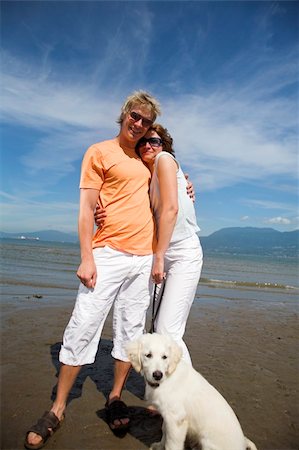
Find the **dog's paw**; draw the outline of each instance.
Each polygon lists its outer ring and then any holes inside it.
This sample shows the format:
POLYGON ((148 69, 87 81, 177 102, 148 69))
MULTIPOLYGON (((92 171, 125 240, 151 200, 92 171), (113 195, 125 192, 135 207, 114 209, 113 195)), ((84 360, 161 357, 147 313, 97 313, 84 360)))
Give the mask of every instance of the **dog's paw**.
POLYGON ((164 450, 164 447, 161 441, 159 442, 153 443, 150 448, 150 450, 164 450))

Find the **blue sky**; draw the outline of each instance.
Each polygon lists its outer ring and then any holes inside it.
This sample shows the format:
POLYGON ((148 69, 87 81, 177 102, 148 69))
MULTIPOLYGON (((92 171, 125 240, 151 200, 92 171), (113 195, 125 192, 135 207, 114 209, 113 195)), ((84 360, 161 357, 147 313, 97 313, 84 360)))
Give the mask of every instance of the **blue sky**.
POLYGON ((68 232, 77 230, 80 167, 83 154, 91 143, 114 137, 118 132, 116 121, 121 105, 128 94, 137 89, 145 89, 157 97, 162 105, 161 123, 168 128, 174 138, 176 154, 185 172, 189 173, 197 193, 196 210, 203 237, 223 227, 240 226, 272 227, 281 231, 298 229, 298 32, 299 2, 246 1, 218 2, 185 1, 177 2, 107 1, 1 1, 1 125, 1 231, 12 232, 54 229, 68 232))

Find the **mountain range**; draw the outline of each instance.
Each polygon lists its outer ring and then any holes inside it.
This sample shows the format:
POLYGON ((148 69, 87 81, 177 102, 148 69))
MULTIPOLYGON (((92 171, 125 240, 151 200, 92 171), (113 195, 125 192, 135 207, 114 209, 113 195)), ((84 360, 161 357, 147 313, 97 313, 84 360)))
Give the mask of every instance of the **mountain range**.
MULTIPOLYGON (((241 227, 233 227, 231 228, 224 228, 217 231, 208 236, 200 238, 204 251, 210 253, 248 254, 264 254, 286 256, 298 256, 299 252, 299 230, 287 232, 282 232, 269 228, 241 227)), ((41 230, 36 232, 10 233, 0 232, 0 238, 25 239, 71 243, 78 243, 78 237, 76 233, 66 233, 54 230, 41 230)))
POLYGON ((269 228, 241 227, 233 227, 231 228, 224 228, 211 234, 210 236, 200 238, 204 249, 209 252, 227 253, 234 254, 264 254, 286 256, 299 256, 299 230, 287 232, 282 232, 269 228))

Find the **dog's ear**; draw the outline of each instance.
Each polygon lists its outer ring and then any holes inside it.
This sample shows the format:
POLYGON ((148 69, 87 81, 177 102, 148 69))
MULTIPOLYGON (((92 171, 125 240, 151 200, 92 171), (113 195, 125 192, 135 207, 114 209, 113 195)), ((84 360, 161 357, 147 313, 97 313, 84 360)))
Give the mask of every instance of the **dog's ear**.
POLYGON ((140 339, 133 341, 129 342, 126 346, 126 350, 128 358, 136 372, 140 372, 142 367, 141 362, 140 354, 141 348, 141 340, 140 339))
POLYGON ((170 343, 170 356, 169 360, 168 373, 171 374, 175 369, 182 357, 182 350, 180 346, 174 341, 171 338, 170 343))

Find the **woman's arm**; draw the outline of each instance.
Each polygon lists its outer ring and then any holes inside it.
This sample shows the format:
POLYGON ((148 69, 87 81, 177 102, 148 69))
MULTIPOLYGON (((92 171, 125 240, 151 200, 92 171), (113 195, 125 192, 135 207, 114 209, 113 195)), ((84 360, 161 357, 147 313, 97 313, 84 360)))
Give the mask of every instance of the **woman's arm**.
POLYGON ((177 163, 170 157, 162 156, 158 162, 157 173, 160 189, 160 202, 159 209, 160 215, 158 227, 158 238, 153 267, 152 272, 152 276, 155 283, 161 283, 165 275, 164 268, 164 257, 165 253, 168 248, 176 221, 178 212, 178 196, 177 173, 177 163))

